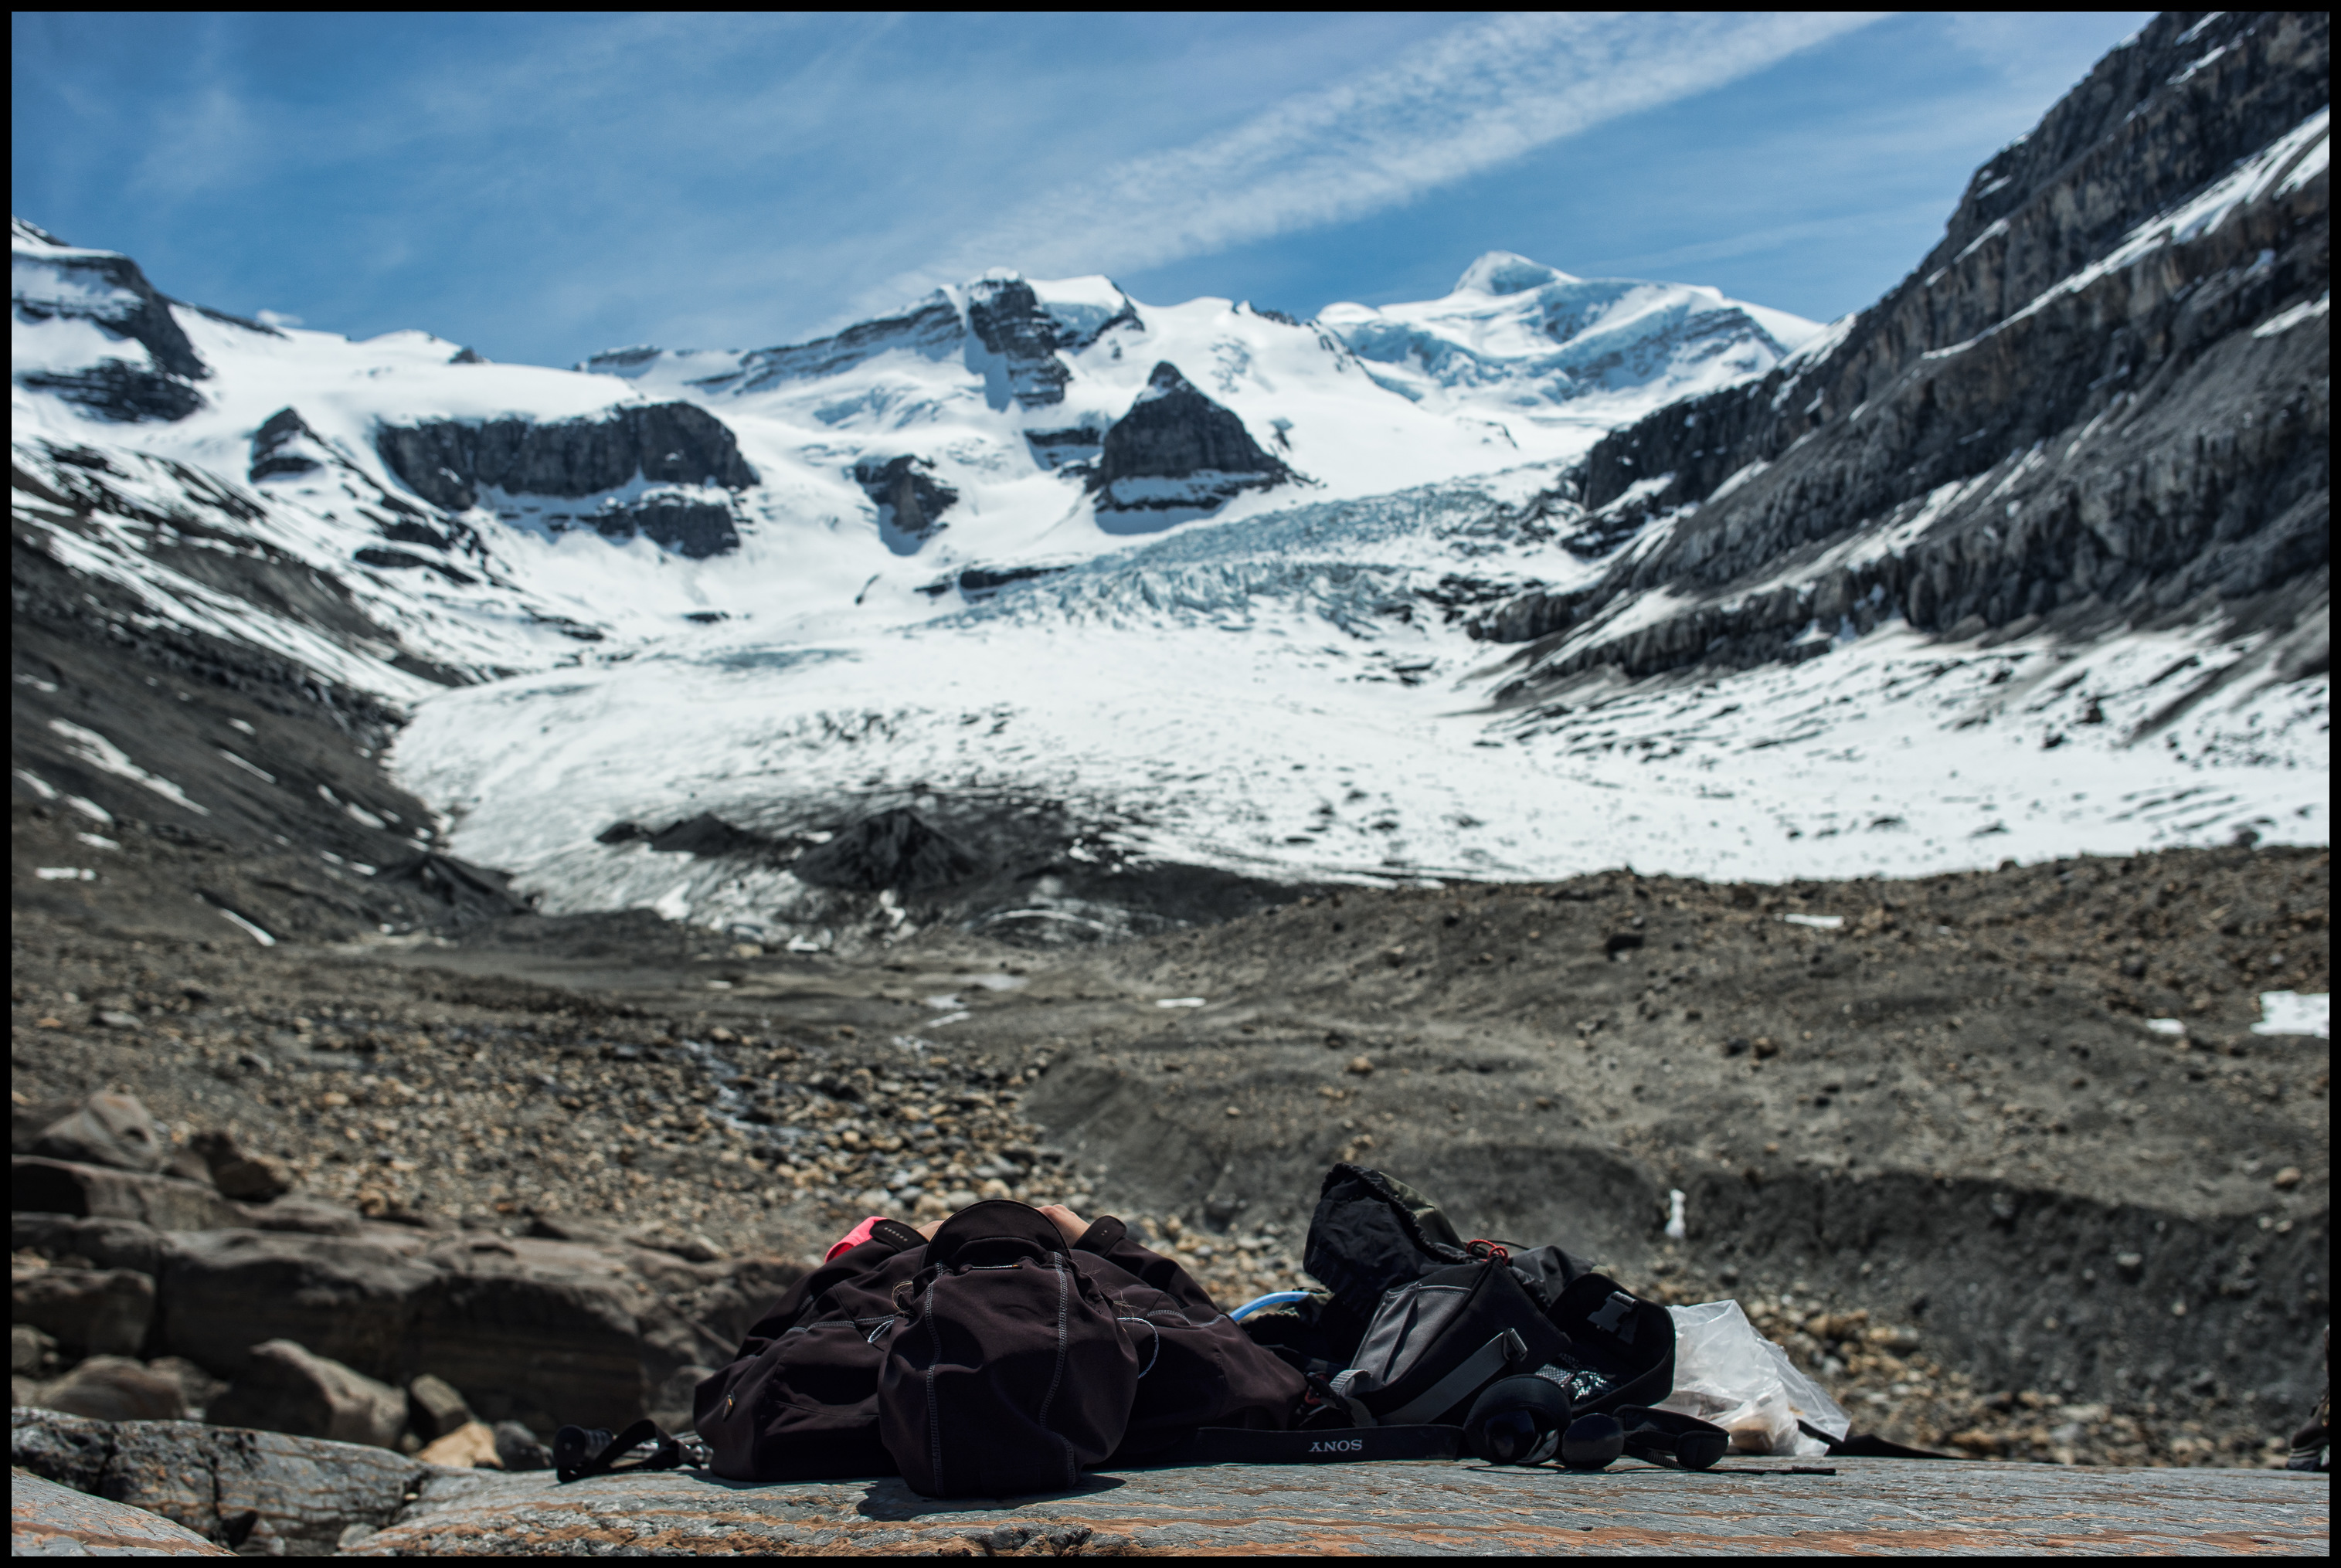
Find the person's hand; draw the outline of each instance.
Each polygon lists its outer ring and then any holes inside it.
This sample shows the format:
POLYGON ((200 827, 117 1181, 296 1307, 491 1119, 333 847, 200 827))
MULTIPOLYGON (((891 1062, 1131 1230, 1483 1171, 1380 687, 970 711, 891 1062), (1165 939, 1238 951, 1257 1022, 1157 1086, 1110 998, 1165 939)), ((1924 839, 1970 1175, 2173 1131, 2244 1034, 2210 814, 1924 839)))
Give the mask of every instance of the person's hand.
POLYGON ((946 1216, 937 1218, 912 1227, 922 1238, 931 1241, 946 1220, 946 1216))
POLYGON ((1088 1229, 1090 1223, 1064 1205, 1049 1205, 1041 1207, 1040 1211, 1055 1224, 1070 1246, 1076 1245, 1088 1229))

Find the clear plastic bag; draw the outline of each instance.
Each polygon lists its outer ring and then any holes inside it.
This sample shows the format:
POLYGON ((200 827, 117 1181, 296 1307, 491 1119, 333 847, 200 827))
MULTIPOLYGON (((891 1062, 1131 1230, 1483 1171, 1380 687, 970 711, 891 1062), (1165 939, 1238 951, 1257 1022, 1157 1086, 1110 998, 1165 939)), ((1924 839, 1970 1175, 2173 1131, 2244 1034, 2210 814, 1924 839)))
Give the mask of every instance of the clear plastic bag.
POLYGON ((1783 1349, 1757 1332, 1736 1300, 1670 1307, 1676 1328, 1675 1391, 1657 1407, 1693 1415, 1725 1428, 1736 1453, 1810 1456, 1827 1453, 1827 1444, 1798 1431, 1799 1421, 1841 1440, 1850 1428, 1848 1414, 1818 1384, 1794 1365, 1783 1349))

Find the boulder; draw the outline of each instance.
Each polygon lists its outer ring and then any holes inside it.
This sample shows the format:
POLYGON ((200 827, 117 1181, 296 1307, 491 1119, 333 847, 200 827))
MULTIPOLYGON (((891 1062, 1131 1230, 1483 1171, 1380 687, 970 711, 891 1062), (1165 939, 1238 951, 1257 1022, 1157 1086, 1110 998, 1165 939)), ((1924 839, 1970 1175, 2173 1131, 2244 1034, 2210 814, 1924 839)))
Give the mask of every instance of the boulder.
POLYGON ((231 1136, 223 1130, 195 1135, 189 1146, 202 1159, 216 1189, 227 1197, 252 1203, 265 1203, 290 1190, 294 1184, 290 1171, 279 1161, 251 1156, 239 1149, 231 1136))
POLYGON ((35 1401, 39 1407, 98 1420, 181 1420, 188 1414, 183 1386, 177 1378, 122 1355, 100 1355, 83 1361, 61 1377, 42 1386, 35 1401))
POLYGON ((242 1212, 210 1186, 178 1178, 45 1157, 12 1157, 12 1208, 55 1215, 125 1219, 166 1231, 215 1228, 243 1224, 242 1212))
POLYGON ((424 1446, 416 1456, 420 1464, 461 1468, 502 1468, 495 1429, 475 1420, 469 1420, 424 1446))
POLYGON ((411 1380, 407 1389, 410 1428, 428 1445, 475 1423, 473 1414, 459 1391, 443 1378, 426 1373, 411 1380))
POLYGON ((532 1267, 521 1243, 513 1254, 473 1254, 434 1275, 417 1299, 408 1365, 433 1373, 464 1391, 475 1409, 491 1420, 517 1419, 548 1431, 566 1423, 617 1428, 643 1415, 650 1377, 663 1375, 668 1355, 650 1342, 660 1304, 632 1282, 532 1267))
POLYGON ((346 1535, 377 1530, 393 1520, 425 1473, 422 1466, 391 1451, 289 1435, 179 1422, 103 1422, 45 1411, 18 1409, 12 1414, 12 1464, 19 1468, 18 1486, 31 1475, 150 1511, 219 1544, 256 1555, 324 1554, 334 1552, 346 1535))
POLYGON ((155 1358, 146 1365, 153 1373, 168 1377, 178 1385, 187 1419, 194 1421, 206 1421, 210 1404, 230 1386, 226 1381, 213 1375, 208 1370, 184 1357, 167 1355, 155 1358))
POLYGON ((254 1346, 244 1358, 231 1386, 214 1402, 209 1412, 214 1423, 380 1447, 394 1446, 406 1424, 406 1401, 400 1392, 289 1340, 274 1339, 254 1346))
POLYGON ((28 1324, 12 1324, 12 1375, 37 1377, 53 1369, 53 1365, 58 1358, 57 1339, 28 1324))
POLYGON ((12 1251, 54 1260, 75 1257, 101 1269, 125 1268, 154 1276, 161 1270, 163 1235, 147 1225, 131 1220, 20 1211, 12 1215, 12 1251))
POLYGON ((237 1229, 172 1236, 161 1264, 158 1347, 237 1378, 247 1348, 261 1340, 287 1339, 372 1376, 402 1380, 421 1301, 436 1278, 432 1268, 364 1239, 237 1229))
POLYGON ((12 1555, 235 1555, 234 1552, 161 1515, 130 1504, 87 1494, 35 1476, 12 1477, 12 1555))
POLYGON ((155 1287, 152 1275, 129 1269, 93 1269, 47 1266, 12 1269, 12 1324, 30 1325, 54 1336, 63 1345, 92 1354, 135 1355, 143 1346, 154 1315, 155 1287))
POLYGON ((171 1146, 143 1103, 128 1094, 103 1093, 91 1096, 79 1107, 48 1126, 33 1143, 32 1153, 53 1158, 149 1174, 160 1171, 171 1156, 171 1146))
POLYGON ((553 1466, 550 1453, 531 1429, 521 1422, 506 1420, 497 1423, 493 1429, 496 1458, 501 1468, 513 1473, 548 1469, 553 1466))

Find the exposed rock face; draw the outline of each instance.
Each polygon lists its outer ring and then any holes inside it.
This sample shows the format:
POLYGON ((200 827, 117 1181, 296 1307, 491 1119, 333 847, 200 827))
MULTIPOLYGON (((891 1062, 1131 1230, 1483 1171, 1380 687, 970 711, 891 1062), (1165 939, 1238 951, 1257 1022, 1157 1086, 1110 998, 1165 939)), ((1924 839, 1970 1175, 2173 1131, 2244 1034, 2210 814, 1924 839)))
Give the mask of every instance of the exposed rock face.
POLYGON ((392 1522, 426 1473, 421 1464, 383 1449, 276 1434, 171 1421, 105 1422, 44 1411, 18 1410, 12 1414, 12 1464, 50 1484, 112 1501, 125 1514, 177 1524, 204 1541, 260 1555, 325 1554, 334 1551, 347 1533, 364 1533, 392 1522))
POLYGON ((12 1553, 18 1555, 59 1555, 234 1556, 233 1550, 208 1540, 159 1514, 131 1505, 65 1488, 35 1475, 12 1480, 12 1553))
POLYGON ((88 1098, 81 1107, 47 1127, 34 1143, 32 1152, 52 1158, 100 1165, 143 1173, 160 1172, 168 1157, 169 1145, 144 1106, 133 1096, 102 1092, 88 1098))
POLYGON ((1092 482, 1101 492, 1100 511, 1210 511, 1243 490, 1265 488, 1292 478, 1291 471, 1254 441, 1240 418, 1200 392, 1170 362, 1158 363, 1134 404, 1105 434, 1092 482))
POLYGON ((70 372, 25 372, 17 378, 27 388, 55 392, 93 415, 119 422, 169 422, 185 418, 204 405, 202 395, 180 378, 144 369, 125 361, 106 360, 87 368, 70 372))
POLYGON ((1071 373, 1058 357, 1059 350, 1079 351, 1116 327, 1140 322, 1134 306, 1124 297, 1121 310, 1102 322, 1082 329, 1071 328, 1044 308, 1031 286, 1021 278, 987 279, 970 287, 968 297, 968 327, 985 350, 1003 360, 1009 390, 1015 402, 1026 410, 1060 403, 1071 373))
POLYGON ((294 407, 286 406, 269 417, 254 435, 247 478, 254 483, 272 477, 316 472, 330 461, 330 452, 294 407))
POLYGON ((189 383, 211 373, 172 313, 171 302, 154 289, 135 262, 125 255, 70 249, 54 236, 16 219, 14 236, 20 244, 28 241, 38 249, 19 252, 12 272, 12 302, 18 318, 32 323, 59 318, 88 321, 110 339, 141 345, 149 362, 142 366, 131 359, 107 359, 80 371, 30 371, 18 378, 28 387, 56 392, 99 417, 125 422, 181 419, 203 405, 203 397, 189 383))
MULTIPOLYGON (((649 483, 742 491, 758 482, 727 426, 695 405, 680 402, 617 408, 598 418, 543 422, 515 419, 472 422, 451 421, 382 427, 377 447, 386 463, 417 495, 452 512, 478 504, 482 489, 511 494, 577 499, 619 490, 639 479, 649 483)), ((631 501, 611 504, 583 515, 554 514, 555 521, 582 523, 612 537, 641 536, 695 559, 728 551, 739 542, 731 506, 689 494, 652 491, 631 501)))
POLYGON ((865 462, 854 466, 853 476, 878 507, 881 535, 897 554, 911 554, 945 526, 941 516, 960 499, 957 491, 934 478, 931 461, 905 453, 882 463, 865 462))
MULTIPOLYGON (((858 323, 837 334, 802 344, 776 347, 746 355, 736 375, 711 378, 702 383, 713 390, 762 391, 787 381, 836 374, 886 352, 908 352, 936 360, 961 352, 966 330, 958 307, 939 291, 906 312, 858 323)), ((654 357, 657 350, 619 352, 654 357)), ((589 369, 604 368, 599 360, 586 362, 589 369)))
MULTIPOLYGON (((1095 323, 1072 324, 1051 313, 1024 279, 1011 276, 984 279, 967 288, 964 309, 941 290, 898 314, 860 323, 837 334, 801 344, 762 350, 742 357, 738 372, 696 382, 712 391, 757 392, 788 382, 837 375, 885 352, 908 352, 936 361, 960 355, 994 378, 994 407, 1004 407, 1011 399, 1027 409, 1061 403, 1071 373, 1058 358, 1058 351, 1084 349, 1114 327, 1140 322, 1135 306, 1124 297, 1120 310, 1095 323)), ((599 356, 580 367, 623 374, 657 353, 657 350, 628 349, 599 356)))
POLYGON ((638 535, 691 559, 703 559, 736 549, 740 541, 734 514, 728 505, 679 496, 652 494, 629 506, 593 514, 589 521, 604 537, 622 538, 638 535))
POLYGON ((383 1448, 393 1447, 407 1421, 406 1398, 398 1391, 285 1339, 254 1345, 245 1355, 230 1388, 211 1404, 214 1422, 383 1448))
POLYGON ((61 1345, 95 1355, 134 1355, 142 1349, 154 1314, 155 1285, 150 1274, 124 1268, 102 1269, 53 1266, 33 1269, 18 1268, 12 1271, 12 1324, 30 1325, 50 1335, 61 1345))
POLYGON ((792 868, 801 879, 814 885, 874 892, 882 890, 921 891, 964 880, 981 869, 972 856, 909 809, 897 809, 863 820, 799 857, 792 868))
POLYGON ((648 481, 744 489, 757 482, 727 426, 693 404, 670 403, 614 409, 601 418, 544 422, 513 419, 473 422, 452 421, 382 428, 376 441, 384 461, 419 495, 447 511, 464 511, 477 502, 477 487, 491 486, 511 492, 575 498, 615 489, 640 476, 648 481))
MULTIPOLYGON (((11 1243, 21 1256, 87 1261, 88 1266, 22 1267, 15 1277, 16 1318, 76 1347, 167 1354, 234 1383, 212 1414, 220 1420, 345 1436, 355 1431, 284 1414, 291 1393, 339 1386, 299 1357, 321 1358, 393 1389, 428 1378, 459 1394, 450 1408, 493 1422, 517 1420, 543 1434, 568 1421, 619 1428, 654 1405, 679 1372, 729 1355, 742 1334, 801 1271, 775 1258, 696 1262, 643 1247, 335 1224, 337 1233, 216 1227, 168 1233, 126 1221, 17 1212, 11 1243), (139 1298, 103 1344, 88 1341, 71 1305, 88 1321, 126 1292, 139 1298), (287 1341, 300 1355, 264 1346, 287 1341)), ((407 1399, 401 1394, 388 1440, 409 1420, 407 1399)), ((264 1225, 300 1199, 251 1211, 264 1225)), ((434 1434, 448 1413, 426 1422, 434 1434)))
POLYGON ((78 1163, 34 1157, 12 1158, 12 1203, 19 1207, 50 1214, 133 1221, 159 1229, 192 1229, 242 1224, 242 1212, 210 1186, 171 1176, 128 1172, 78 1163))
POLYGON ((733 825, 711 813, 702 813, 655 831, 632 822, 618 822, 597 836, 597 842, 608 845, 643 841, 654 852, 712 856, 773 851, 776 847, 772 839, 733 825))
POLYGON ((1605 665, 1639 676, 1702 662, 1733 668, 1779 657, 1798 639, 1903 615, 1919 630, 1969 634, 2042 617, 2071 624, 2177 613, 2190 603, 2281 626, 2323 610, 2329 571, 2329 180, 2324 162, 2329 25, 2323 14, 2165 15, 2107 59, 2026 137, 1977 172, 1941 243, 1895 292, 1760 381, 1672 406, 1605 439, 1539 511, 1582 519, 1571 546, 1597 554, 1667 519, 1587 591, 1522 596, 1480 617, 1479 633, 1502 641, 1552 637, 1519 691, 1605 665), (1658 590, 1678 601, 1611 636, 1607 618, 1658 590))

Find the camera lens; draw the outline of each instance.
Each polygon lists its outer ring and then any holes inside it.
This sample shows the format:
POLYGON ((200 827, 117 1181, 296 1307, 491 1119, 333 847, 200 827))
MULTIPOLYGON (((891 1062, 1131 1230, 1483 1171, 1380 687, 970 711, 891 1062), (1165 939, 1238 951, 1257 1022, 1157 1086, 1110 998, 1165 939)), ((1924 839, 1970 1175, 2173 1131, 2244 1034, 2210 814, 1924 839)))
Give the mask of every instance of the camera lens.
POLYGON ((1488 1387, 1475 1401, 1463 1426, 1466 1444, 1478 1457, 1491 1464, 1524 1465, 1540 1464, 1552 1457, 1560 1430, 1569 1421, 1570 1406, 1567 1393, 1555 1382, 1535 1374, 1519 1374, 1500 1379, 1488 1387))
POLYGON ((1617 1459, 1623 1451, 1625 1436, 1624 1425, 1615 1417, 1608 1414, 1590 1414, 1575 1419, 1566 1429, 1560 1446, 1560 1455, 1567 1467, 1577 1469, 1600 1469, 1617 1459))
POLYGON ((1518 1464, 1533 1448, 1541 1434, 1534 1413, 1525 1409, 1514 1409, 1497 1414, 1482 1425, 1479 1447, 1483 1457, 1499 1464, 1518 1464))

